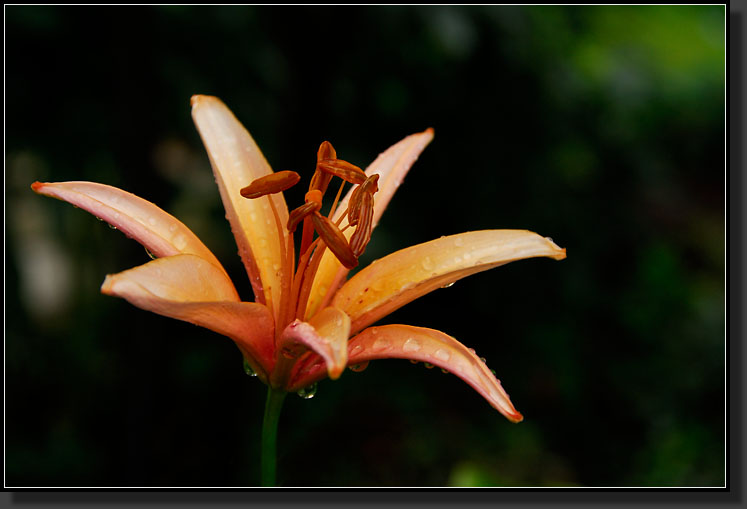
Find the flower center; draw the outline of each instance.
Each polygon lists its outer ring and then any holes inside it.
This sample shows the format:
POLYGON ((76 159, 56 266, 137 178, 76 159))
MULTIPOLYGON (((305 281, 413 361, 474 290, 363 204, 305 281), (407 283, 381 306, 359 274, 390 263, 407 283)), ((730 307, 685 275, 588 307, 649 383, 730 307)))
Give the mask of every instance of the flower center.
MULTIPOLYGON (((288 231, 287 244, 281 252, 283 271, 282 281, 283 289, 279 308, 276 312, 276 331, 282 331, 285 326, 296 318, 303 319, 314 278, 325 250, 329 249, 345 268, 351 269, 356 266, 370 239, 373 225, 374 194, 378 191, 378 175, 367 176, 360 168, 337 157, 331 143, 324 141, 318 150, 316 167, 302 205, 291 211, 285 227, 288 231), (333 178, 341 179, 340 186, 326 217, 321 212, 324 196, 333 178), (335 214, 345 183, 353 184, 354 188, 343 212, 335 214), (294 235, 300 224, 302 233, 298 262, 296 266, 294 235), (356 228, 349 238, 344 233, 349 228, 356 228), (348 222, 341 230, 340 225, 346 217, 348 222)), ((300 181, 300 176, 294 171, 279 171, 255 180, 241 191, 242 196, 249 199, 256 199, 289 189, 300 181)), ((279 219, 272 200, 269 201, 279 227, 279 219)))

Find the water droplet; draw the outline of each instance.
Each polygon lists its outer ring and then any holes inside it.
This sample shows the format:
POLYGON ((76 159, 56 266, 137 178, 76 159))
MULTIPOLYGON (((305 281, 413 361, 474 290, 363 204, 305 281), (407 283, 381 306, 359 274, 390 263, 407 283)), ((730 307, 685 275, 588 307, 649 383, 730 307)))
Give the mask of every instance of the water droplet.
POLYGON ((432 270, 433 268, 433 264, 430 258, 431 257, 426 257, 422 259, 421 264, 424 270, 432 270))
POLYGON ((473 348, 468 348, 468 349, 472 354, 476 354, 475 349, 473 348))
POLYGON ((434 354, 435 357, 440 360, 445 362, 449 360, 450 358, 450 353, 446 350, 442 349, 438 349, 434 354))
POLYGON ((492 369, 490 370, 493 375, 496 376, 496 371, 492 369))
POLYGON ((111 224, 108 225, 111 229, 116 230, 117 230, 117 227, 111 224))
POLYGON ((449 371, 443 368, 441 368, 442 373, 448 374, 449 372, 449 371))
POLYGON ((372 346, 373 349, 386 349, 390 347, 391 346, 389 342, 386 339, 382 338, 377 338, 374 342, 372 346))
POLYGON ((454 245, 458 247, 461 247, 463 244, 463 239, 460 237, 458 237, 454 239, 454 245))
POLYGON ((432 369, 434 366, 433 364, 426 362, 424 362, 424 366, 428 369, 432 369))
POLYGON ((257 374, 253 369, 246 359, 244 359, 243 362, 244 371, 248 376, 253 377, 257 376, 257 374))
POLYGON ((355 355, 362 351, 363 347, 361 345, 357 345, 353 347, 349 355, 355 355))
POLYGON ((360 372, 364 370, 368 367, 370 361, 366 361, 366 362, 350 365, 349 368, 352 371, 356 372, 360 372))
POLYGON ((150 217, 148 220, 150 225, 154 226, 155 225, 157 221, 156 221, 155 217, 150 217))
POLYGON ((315 395, 317 391, 317 384, 316 382, 306 387, 301 389, 297 393, 301 398, 306 399, 312 399, 315 395))
POLYGON ((550 242, 553 242, 553 239, 550 237, 545 237, 546 240, 550 242))
POLYGON ((150 251, 149 251, 147 247, 144 247, 145 251, 150 258, 152 259, 156 259, 157 257, 150 251))
POLYGON ((416 339, 411 337, 406 340, 402 348, 406 352, 416 352, 420 350, 421 346, 420 342, 416 339))
POLYGON ((485 357, 480 357, 480 359, 482 363, 486 363, 487 362, 485 357))
POLYGON ((448 288, 454 285, 455 282, 453 281, 451 282, 446 284, 441 287, 443 289, 448 288))
POLYGON ((413 364, 417 364, 418 362, 418 360, 412 359, 410 359, 410 362, 413 364))

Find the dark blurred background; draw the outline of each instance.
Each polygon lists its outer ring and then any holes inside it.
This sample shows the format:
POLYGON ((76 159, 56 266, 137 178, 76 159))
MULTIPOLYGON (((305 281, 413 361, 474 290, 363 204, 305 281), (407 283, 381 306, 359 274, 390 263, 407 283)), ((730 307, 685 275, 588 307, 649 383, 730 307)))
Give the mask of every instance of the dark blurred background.
MULTIPOLYGON (((476 349, 496 372, 526 421, 512 425, 458 378, 400 360, 374 362, 362 373, 347 372, 337 381, 324 380, 312 401, 289 396, 280 421, 279 481, 287 486, 722 486, 725 481, 725 216, 724 189, 725 11, 724 6, 551 7, 64 7, 6 6, 6 459, 6 486, 238 486, 256 484, 265 386, 243 373, 240 353, 230 341, 207 330, 149 313, 98 292, 105 276, 149 261, 143 247, 70 205, 35 195, 29 187, 33 181, 88 180, 114 185, 152 201, 187 223, 219 257, 247 301, 252 295, 200 140, 190 116, 189 96, 196 93, 219 95, 251 132, 273 167, 311 175, 319 142, 330 139, 342 157, 362 167, 403 136, 433 126, 436 136, 410 172, 375 232, 363 264, 405 246, 461 231, 521 227, 551 237, 569 252, 567 260, 529 259, 468 278, 404 307, 384 321, 438 328, 476 349)), ((288 204, 298 205, 303 197, 291 192, 288 204)))

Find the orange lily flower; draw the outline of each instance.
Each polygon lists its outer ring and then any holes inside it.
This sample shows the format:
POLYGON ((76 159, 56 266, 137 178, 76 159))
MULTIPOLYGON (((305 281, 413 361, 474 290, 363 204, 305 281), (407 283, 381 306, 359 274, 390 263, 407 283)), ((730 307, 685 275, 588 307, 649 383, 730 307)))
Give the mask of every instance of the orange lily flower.
POLYGON ((38 193, 64 200, 99 217, 141 243, 157 258, 135 268, 105 277, 101 292, 123 298, 145 310, 200 325, 234 340, 251 371, 274 390, 301 392, 324 377, 338 378, 347 366, 357 370, 373 359, 400 358, 426 362, 440 367, 463 379, 509 420, 517 422, 522 419, 496 377, 478 356, 451 336, 435 330, 407 325, 370 326, 381 318, 422 295, 467 276, 519 259, 534 257, 566 258, 565 252, 549 239, 525 230, 485 230, 447 236, 398 251, 372 263, 346 282, 348 271, 355 264, 390 199, 415 160, 433 137, 432 129, 406 137, 383 153, 364 172, 339 158, 326 141, 319 150, 317 168, 305 204, 289 214, 282 191, 299 180, 290 172, 273 172, 249 133, 218 98, 199 95, 192 97, 192 116, 206 146, 224 206, 257 302, 242 302, 230 278, 216 257, 183 223, 148 201, 114 187, 88 182, 34 183, 31 188, 38 193), (354 187, 325 217, 320 213, 322 196, 334 175, 353 183, 354 187), (303 234, 297 263, 294 234, 297 225, 303 234))

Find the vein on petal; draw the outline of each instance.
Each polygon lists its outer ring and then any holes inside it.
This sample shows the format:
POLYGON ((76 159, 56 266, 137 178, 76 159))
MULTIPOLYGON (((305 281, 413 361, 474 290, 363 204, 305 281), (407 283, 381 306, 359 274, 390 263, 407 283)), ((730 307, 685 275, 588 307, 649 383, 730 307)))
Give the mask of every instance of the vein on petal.
POLYGON ((565 258, 565 249, 560 248, 550 240, 535 233, 524 230, 485 230, 449 236, 400 250, 372 263, 346 282, 334 296, 332 304, 342 309, 352 318, 352 335, 402 306, 423 295, 472 274, 493 268, 512 261, 534 257, 565 258))

